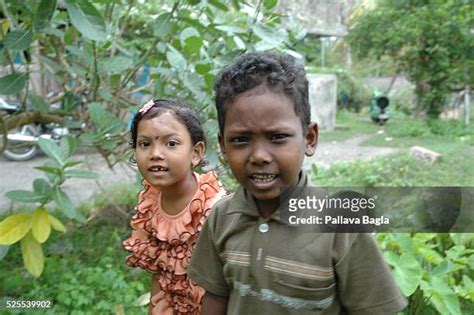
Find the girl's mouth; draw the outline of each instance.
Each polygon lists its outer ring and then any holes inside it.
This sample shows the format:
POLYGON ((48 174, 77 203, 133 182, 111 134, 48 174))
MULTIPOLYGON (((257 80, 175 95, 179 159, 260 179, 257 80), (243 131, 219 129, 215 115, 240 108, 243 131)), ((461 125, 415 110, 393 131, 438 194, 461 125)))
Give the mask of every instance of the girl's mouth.
POLYGON ((167 172, 168 170, 169 169, 161 166, 153 166, 148 169, 151 172, 167 172))

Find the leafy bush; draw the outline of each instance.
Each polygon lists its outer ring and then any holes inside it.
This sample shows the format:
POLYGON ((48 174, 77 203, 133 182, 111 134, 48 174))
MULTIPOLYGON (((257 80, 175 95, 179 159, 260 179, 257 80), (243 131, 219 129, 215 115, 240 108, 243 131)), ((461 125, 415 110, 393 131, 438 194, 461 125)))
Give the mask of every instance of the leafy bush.
POLYGON ((404 154, 375 159, 371 161, 363 161, 359 160, 348 163, 342 163, 334 165, 328 169, 319 169, 313 166, 312 171, 312 181, 319 186, 364 186, 368 187, 381 186, 414 186, 419 182, 418 178, 412 176, 415 169, 419 166, 423 167, 423 164, 418 165, 409 155, 404 154))
POLYGON ((474 135, 474 128, 472 124, 466 126, 462 121, 454 120, 431 119, 427 121, 427 122, 430 129, 433 134, 437 135, 454 137, 458 137, 470 135, 474 135))
POLYGON ((124 264, 126 253, 121 246, 121 242, 130 232, 128 226, 118 227, 99 220, 95 220, 71 232, 58 236, 54 236, 46 247, 45 269, 42 277, 36 279, 24 271, 18 254, 19 249, 15 247, 11 249, 12 253, 4 261, 5 265, 12 266, 8 269, 4 268, 0 269, 0 290, 2 294, 2 299, 45 300, 52 300, 53 308, 44 312, 46 314, 106 314, 115 313, 138 314, 146 313, 146 308, 138 305, 139 297, 149 292, 150 275, 143 270, 129 268, 124 264))
POLYGON ((416 110, 416 97, 413 88, 403 88, 398 90, 390 96, 391 107, 407 115, 411 115, 415 114, 416 110))
POLYGON ((401 233, 392 233, 390 234, 378 234, 377 239, 386 260, 393 268, 394 277, 405 296, 409 297, 409 306, 405 313, 410 314, 451 314, 456 315, 466 313, 462 311, 462 307, 471 310, 474 303, 474 250, 474 233, 468 234, 446 234, 424 233, 407 234, 401 233))
POLYGON ((387 128, 387 132, 392 136, 397 137, 421 137, 426 136, 430 134, 430 129, 424 121, 414 120, 409 120, 405 119, 403 120, 399 120, 390 124, 387 128))

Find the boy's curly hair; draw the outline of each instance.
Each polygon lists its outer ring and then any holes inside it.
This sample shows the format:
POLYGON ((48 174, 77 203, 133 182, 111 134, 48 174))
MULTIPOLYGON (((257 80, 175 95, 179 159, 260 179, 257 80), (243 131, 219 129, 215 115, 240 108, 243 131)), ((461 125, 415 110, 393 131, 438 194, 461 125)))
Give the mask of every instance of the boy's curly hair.
POLYGON ((238 94, 254 88, 264 83, 275 92, 284 92, 293 102, 296 115, 300 117, 304 130, 310 122, 310 108, 308 96, 308 81, 306 77, 306 73, 302 64, 296 62, 292 56, 286 54, 271 52, 254 52, 242 55, 232 64, 224 68, 219 74, 214 84, 214 89, 216 96, 216 104, 220 133, 223 133, 227 108, 233 101, 238 94))

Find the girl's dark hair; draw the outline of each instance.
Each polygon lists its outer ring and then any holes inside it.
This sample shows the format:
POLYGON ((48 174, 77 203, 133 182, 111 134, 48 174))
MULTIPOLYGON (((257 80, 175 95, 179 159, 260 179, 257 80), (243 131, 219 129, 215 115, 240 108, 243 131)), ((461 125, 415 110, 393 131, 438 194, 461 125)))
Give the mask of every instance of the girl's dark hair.
MULTIPOLYGON (((153 101, 154 105, 147 111, 143 114, 138 111, 134 117, 130 129, 131 138, 130 145, 132 149, 136 149, 138 124, 143 119, 151 119, 160 115, 163 113, 168 112, 172 114, 186 126, 192 141, 193 146, 194 145, 199 142, 206 144, 206 139, 199 116, 196 112, 181 101, 170 99, 159 99, 153 101)), ((203 159, 200 164, 202 167, 207 162, 203 159)), ((129 159, 133 163, 137 163, 133 158, 129 159)))
POLYGON ((271 52, 258 52, 248 53, 241 56, 232 64, 223 69, 219 74, 214 84, 214 89, 216 96, 216 104, 220 133, 223 133, 227 108, 233 101, 237 95, 260 85, 265 84, 275 92, 283 92, 292 100, 296 114, 300 119, 304 129, 310 122, 310 108, 308 94, 308 81, 306 77, 306 73, 303 65, 296 62, 295 58, 287 54, 271 52))

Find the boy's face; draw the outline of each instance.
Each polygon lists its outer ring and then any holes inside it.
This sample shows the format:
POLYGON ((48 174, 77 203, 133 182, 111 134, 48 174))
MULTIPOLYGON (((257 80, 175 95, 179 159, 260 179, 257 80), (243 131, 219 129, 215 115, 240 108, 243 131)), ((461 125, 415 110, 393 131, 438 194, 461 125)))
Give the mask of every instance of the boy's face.
POLYGON ((305 154, 309 156, 313 155, 317 144, 318 129, 315 123, 310 124, 304 133, 300 118, 296 115, 292 101, 285 94, 273 92, 266 85, 262 85, 238 95, 233 102, 227 105, 223 134, 219 138, 222 153, 229 164, 233 174, 240 184, 251 193, 256 200, 258 205, 279 198, 282 189, 289 187, 297 182, 305 154))

